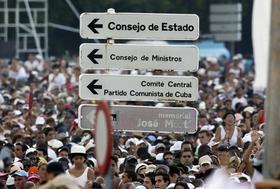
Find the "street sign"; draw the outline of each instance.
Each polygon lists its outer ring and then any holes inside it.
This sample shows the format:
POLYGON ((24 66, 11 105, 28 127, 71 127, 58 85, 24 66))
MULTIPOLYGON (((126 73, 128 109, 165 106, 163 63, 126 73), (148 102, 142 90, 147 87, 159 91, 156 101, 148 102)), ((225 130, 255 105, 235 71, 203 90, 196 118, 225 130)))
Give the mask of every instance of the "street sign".
POLYGON ((198 39, 199 35, 199 17, 194 14, 166 14, 144 13, 83 13, 80 17, 80 34, 82 38, 99 38, 105 39, 109 38, 116 39, 149 39, 172 40, 194 40, 198 39))
MULTIPOLYGON (((241 38, 242 26, 242 4, 240 3, 236 3, 234 4, 214 4, 210 5, 210 32, 214 35, 214 39, 217 41, 224 41, 231 42, 240 41, 242 37, 241 38)), ((232 45, 232 52, 233 50, 234 49, 232 45)))
POLYGON ((241 23, 231 23, 215 24, 214 23, 210 25, 210 31, 214 33, 219 32, 235 32, 240 31, 242 30, 242 26, 241 23))
POLYGON ((95 112, 91 112, 96 115, 95 116, 94 120, 94 124, 95 136, 95 144, 96 142, 95 152, 98 165, 99 174, 101 174, 101 176, 104 176, 110 166, 112 151, 113 142, 112 135, 112 123, 110 119, 110 111, 108 106, 106 102, 104 101, 100 101, 97 106, 95 112))
POLYGON ((121 69, 151 69, 172 70, 197 71, 198 67, 199 57, 198 49, 196 46, 192 45, 181 46, 177 45, 146 45, 112 44, 103 44, 85 43, 80 46, 80 66, 84 69, 110 69, 114 68, 121 69))
POLYGON ((242 37, 242 36, 241 32, 236 32, 238 33, 215 33, 214 36, 216 41, 240 41, 242 37))
POLYGON ((210 17, 210 22, 213 23, 218 23, 223 22, 223 23, 227 22, 225 23, 233 22, 233 23, 237 22, 241 22, 242 20, 242 14, 240 13, 236 14, 211 14, 210 17))
POLYGON ((242 5, 241 3, 237 3, 235 4, 214 4, 210 5, 210 12, 213 13, 227 13, 225 14, 235 13, 242 12, 242 5))
MULTIPOLYGON (((177 133, 195 133, 197 130, 197 119, 198 113, 195 108, 185 107, 159 107, 138 106, 118 105, 114 105, 110 107, 111 111, 111 117, 113 130, 137 131, 146 132, 157 131, 163 133, 168 133, 172 132, 177 133)), ((93 122, 96 109, 96 105, 84 104, 79 107, 79 127, 84 130, 91 130, 93 122)))
POLYGON ((172 101, 176 100, 183 101, 196 101, 198 98, 198 79, 194 77, 190 76, 163 76, 123 75, 117 75, 81 74, 79 80, 79 96, 83 99, 94 100, 129 100, 148 101, 159 100, 172 101))

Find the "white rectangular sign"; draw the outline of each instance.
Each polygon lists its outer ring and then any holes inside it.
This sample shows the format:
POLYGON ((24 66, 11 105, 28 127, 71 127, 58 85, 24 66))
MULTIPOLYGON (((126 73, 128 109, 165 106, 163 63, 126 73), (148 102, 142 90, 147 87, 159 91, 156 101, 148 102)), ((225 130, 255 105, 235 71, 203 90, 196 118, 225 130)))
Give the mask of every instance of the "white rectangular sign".
POLYGON ((221 23, 236 22, 241 22, 242 20, 242 14, 240 13, 238 14, 211 14, 210 17, 210 22, 213 23, 219 23, 223 22, 221 23))
POLYGON ((214 37, 216 41, 240 41, 242 37, 242 36, 241 32, 238 32, 234 33, 214 33, 214 37))
POLYGON ((166 14, 144 13, 84 13, 80 15, 80 34, 82 38, 100 38, 105 39, 109 38, 116 39, 149 39, 172 40, 194 40, 198 39, 199 35, 199 17, 194 14, 166 14))
POLYGON ((211 4, 210 7, 210 13, 232 13, 241 12, 242 10, 242 5, 241 3, 237 3, 235 4, 211 4))
POLYGON ((241 31, 242 27, 241 23, 220 23, 222 24, 218 23, 220 24, 216 23, 218 24, 210 24, 210 30, 212 33, 219 32, 236 32, 241 31))
POLYGON ((80 46, 80 66, 84 69, 115 69, 113 68, 122 69, 153 69, 170 70, 197 71, 198 67, 199 58, 198 47, 191 45, 187 46, 169 45, 145 45, 113 44, 103 44, 85 43, 80 46))
MULTIPOLYGON (((137 131, 146 132, 150 132, 157 131, 163 133, 195 133, 197 130, 197 119, 198 113, 195 108, 185 107, 160 107, 135 106, 121 105, 114 105, 110 107, 112 124, 114 130, 137 131)), ((79 107, 79 127, 84 130, 92 130, 95 117, 96 105, 84 104, 79 107)))
POLYGON ((196 101, 198 98, 198 79, 194 77, 190 76, 159 76, 127 75, 113 75, 85 74, 81 74, 79 80, 79 95, 82 99, 95 100, 125 100, 148 101, 160 100, 171 101, 177 100, 182 101, 196 101))

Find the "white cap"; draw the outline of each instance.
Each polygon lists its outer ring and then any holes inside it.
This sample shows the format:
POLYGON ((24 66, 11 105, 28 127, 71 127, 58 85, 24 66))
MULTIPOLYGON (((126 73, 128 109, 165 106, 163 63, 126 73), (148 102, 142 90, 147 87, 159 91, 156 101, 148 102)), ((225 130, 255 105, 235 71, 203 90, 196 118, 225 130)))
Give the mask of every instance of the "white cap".
POLYGON ((156 160, 160 161, 163 160, 163 153, 160 153, 156 155, 156 160))
POLYGON ((48 141, 48 145, 54 149, 57 149, 63 146, 63 143, 60 141, 56 139, 51 139, 53 140, 48 141))
POLYGON ((27 154, 32 153, 38 151, 34 148, 28 148, 25 153, 25 155, 29 155, 27 154))
POLYGON ((249 112, 251 115, 255 110, 255 108, 251 106, 246 107, 243 111, 244 112, 249 112))
POLYGON ((138 173, 139 170, 145 169, 146 172, 146 170, 148 165, 144 163, 140 163, 136 165, 135 169, 135 173, 138 173))
POLYGON ((86 147, 86 151, 90 149, 91 148, 95 147, 95 145, 93 139, 92 139, 86 144, 85 149, 86 147))
POLYGON ((36 118, 35 126, 36 125, 44 125, 45 123, 45 119, 42 117, 40 116, 36 118))
POLYGON ((214 125, 207 124, 209 125, 205 125, 201 127, 200 131, 204 131, 204 130, 208 131, 212 131, 216 128, 215 127, 214 125))
POLYGON ((7 186, 10 186, 15 184, 14 177, 13 177, 10 175, 9 175, 7 180, 6 183, 7 186))
POLYGON ((70 153, 73 154, 78 154, 76 153, 81 154, 86 154, 86 148, 83 146, 79 145, 75 145, 71 147, 71 149, 70 153))
POLYGON ((181 150, 181 146, 183 142, 181 141, 176 141, 173 146, 171 146, 170 150, 173 154, 175 151, 180 151, 181 150))
POLYGON ((208 164, 211 165, 212 164, 212 160, 209 155, 205 155, 199 158, 199 164, 200 166, 204 164, 208 164))

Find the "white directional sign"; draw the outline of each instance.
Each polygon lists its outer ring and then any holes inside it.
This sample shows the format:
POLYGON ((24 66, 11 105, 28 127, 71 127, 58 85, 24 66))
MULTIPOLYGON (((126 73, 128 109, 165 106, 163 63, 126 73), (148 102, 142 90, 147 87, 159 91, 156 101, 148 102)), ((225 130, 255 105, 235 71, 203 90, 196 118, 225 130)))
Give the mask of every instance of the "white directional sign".
MULTIPOLYGON (((168 133, 172 132, 177 133, 195 133, 197 130, 197 118, 198 114, 196 109, 187 107, 180 108, 170 107, 165 107, 157 108, 159 107, 136 106, 118 105, 114 105, 110 107, 111 111, 111 117, 113 128, 114 130, 137 131, 146 132, 157 131, 163 133, 168 133)), ((96 105, 88 105, 84 104, 79 107, 79 127, 85 130, 91 130, 95 116, 96 109, 96 105)))
POLYGON ((110 14, 106 13, 83 13, 80 17, 80 34, 82 38, 100 38, 107 39, 105 38, 122 39, 150 39, 173 40, 194 40, 198 39, 199 35, 199 16, 192 14, 159 14, 149 13, 151 14, 143 13, 114 13, 110 14))
POLYGON ((129 75, 105 75, 81 74, 79 80, 79 96, 83 99, 94 100, 135 100, 144 101, 163 100, 172 101, 176 100, 183 101, 193 101, 197 100, 198 96, 198 79, 194 77, 190 76, 189 77, 185 76, 145 76, 139 75, 135 76, 129 75))
POLYGON ((123 69, 151 69, 172 70, 197 71, 198 67, 199 58, 198 47, 191 45, 187 46, 169 45, 143 45, 113 44, 97 44, 85 43, 80 46, 80 66, 84 69, 110 69, 114 68, 123 69))

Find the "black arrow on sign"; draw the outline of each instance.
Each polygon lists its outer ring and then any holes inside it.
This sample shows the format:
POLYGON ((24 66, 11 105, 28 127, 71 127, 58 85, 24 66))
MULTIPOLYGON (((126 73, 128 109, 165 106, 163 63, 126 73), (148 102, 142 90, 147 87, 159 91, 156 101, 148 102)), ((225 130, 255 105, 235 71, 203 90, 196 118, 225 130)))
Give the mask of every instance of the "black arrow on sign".
POLYGON ((98 94, 95 89, 102 89, 102 85, 95 85, 98 80, 96 80, 98 79, 94 80, 86 87, 94 94, 98 94))
POLYGON ((96 24, 96 23, 99 19, 96 18, 94 19, 93 20, 89 25, 88 23, 88 27, 94 32, 92 33, 100 33, 95 29, 98 28, 103 28, 103 24, 96 24))
POLYGON ((94 49, 87 57, 95 64, 100 64, 94 59, 99 59, 104 57, 100 54, 96 54, 98 50, 99 49, 94 49))

